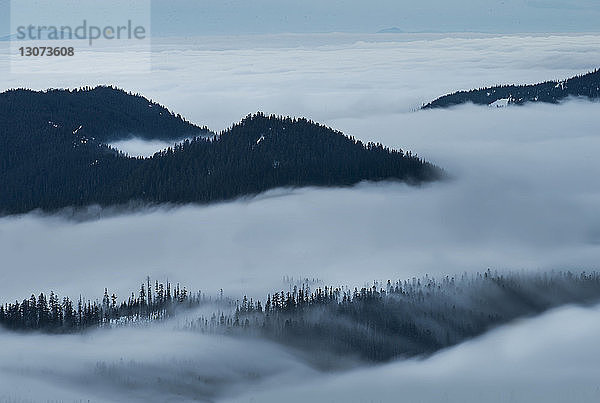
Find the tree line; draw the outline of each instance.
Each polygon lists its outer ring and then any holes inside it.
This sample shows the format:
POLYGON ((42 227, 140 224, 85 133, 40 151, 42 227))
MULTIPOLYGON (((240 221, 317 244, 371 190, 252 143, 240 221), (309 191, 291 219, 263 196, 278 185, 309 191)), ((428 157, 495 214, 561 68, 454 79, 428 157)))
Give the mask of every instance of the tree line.
POLYGON ((29 298, 5 304, 0 306, 0 325, 11 330, 28 331, 35 330, 58 333, 79 331, 92 327, 97 327, 144 321, 160 320, 171 316, 180 309, 196 307, 213 300, 200 292, 191 293, 184 287, 156 281, 152 284, 148 278, 146 282, 141 284, 138 293, 133 293, 125 300, 119 301, 115 293, 110 294, 106 288, 102 300, 87 300, 80 296, 78 300, 73 301, 68 297, 61 298, 53 292, 48 295, 41 293, 36 297, 33 293, 29 298))
POLYGON ((548 273, 515 273, 501 274, 489 272, 437 279, 428 276, 383 284, 378 283, 362 288, 318 287, 312 291, 308 285, 270 294, 263 302, 245 298, 237 304, 234 314, 218 318, 200 318, 191 327, 242 335, 257 335, 309 352, 317 357, 321 354, 356 356, 368 361, 384 361, 399 357, 427 355, 480 335, 491 329, 519 318, 536 315, 565 304, 590 304, 600 302, 600 273, 587 273, 558 272, 548 273))
POLYGON ((89 328, 126 325, 139 322, 151 322, 171 317, 181 310, 216 302, 220 310, 207 316, 201 315, 184 326, 191 330, 242 337, 260 337, 297 349, 322 364, 323 357, 355 357, 369 361, 385 361, 396 358, 427 355, 477 336, 516 319, 536 315, 565 304, 593 304, 600 301, 600 272, 500 273, 488 271, 482 273, 447 276, 438 279, 428 276, 373 284, 359 288, 320 286, 313 287, 314 281, 293 285, 287 290, 270 294, 263 300, 244 297, 236 301, 222 294, 214 299, 200 292, 190 293, 185 287, 146 280, 137 291, 121 302, 106 289, 101 300, 90 301, 80 297, 75 303, 67 297, 61 298, 52 291, 49 295, 41 294, 0 306, 0 326, 10 330, 58 333, 78 332, 89 328))

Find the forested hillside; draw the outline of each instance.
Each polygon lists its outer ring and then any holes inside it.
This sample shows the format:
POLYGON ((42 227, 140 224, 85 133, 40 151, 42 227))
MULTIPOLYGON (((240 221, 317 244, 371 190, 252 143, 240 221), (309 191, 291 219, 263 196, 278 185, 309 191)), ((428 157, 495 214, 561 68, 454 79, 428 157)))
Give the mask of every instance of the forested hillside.
POLYGON ((54 89, 39 92, 25 89, 10 90, 0 94, 0 121, 11 122, 40 122, 56 129, 62 129, 103 143, 135 137, 150 140, 176 141, 211 134, 206 127, 200 128, 186 121, 179 115, 174 114, 164 107, 137 94, 128 93, 115 87, 99 86, 100 87, 70 90, 54 89))
POLYGON ((352 289, 345 287, 314 287, 307 281, 289 287, 288 291, 274 292, 261 302, 244 297, 236 301, 222 295, 211 297, 199 292, 191 294, 185 287, 146 280, 135 293, 124 299, 105 290, 101 300, 87 300, 80 297, 75 303, 67 297, 61 298, 54 293, 33 295, 22 300, 0 306, 0 326, 17 331, 75 332, 94 327, 118 326, 142 321, 148 322, 171 317, 181 310, 208 304, 218 310, 207 316, 201 316, 186 325, 188 329, 244 337, 262 337, 297 349, 315 357, 323 355, 356 357, 370 361, 383 361, 399 357, 427 355, 480 335, 491 329, 519 318, 536 315, 565 304, 593 304, 600 301, 600 274, 563 272, 533 274, 521 273, 486 273, 436 279, 428 276, 352 289))
MULTIPOLYGON (((399 357, 427 355, 480 335, 491 329, 519 318, 536 315, 564 304, 592 304, 600 301, 600 273, 557 272, 537 274, 517 273, 493 273, 489 271, 475 275, 447 276, 438 280, 429 276, 384 284, 373 283, 371 287, 356 289, 325 287, 312 290, 305 285, 270 295, 262 302, 243 300, 238 306, 234 315, 221 320, 218 326, 238 334, 258 335, 298 349, 354 356, 373 361, 383 361, 399 357)), ((216 328, 207 317, 199 322, 201 328, 216 328)))
POLYGON ((147 158, 131 158, 105 145, 105 140, 126 129, 130 133, 143 132, 151 126, 161 131, 151 131, 153 138, 174 138, 184 133, 206 134, 206 130, 195 127, 167 112, 159 113, 156 124, 145 121, 146 114, 137 115, 139 110, 161 109, 157 106, 127 107, 139 103, 142 98, 109 87, 85 91, 36 93, 28 91, 12 91, 2 96, 0 128, 0 214, 22 213, 36 209, 49 211, 71 206, 77 207, 98 204, 104 206, 133 202, 150 203, 203 203, 256 194, 276 187, 321 186, 347 186, 363 181, 397 180, 416 183, 440 179, 444 174, 439 168, 401 150, 391 150, 379 144, 366 144, 308 120, 266 116, 260 113, 246 118, 226 131, 211 137, 199 136, 147 158), (110 106, 97 116, 92 101, 94 94, 102 94, 102 103, 109 102, 110 106), (63 121, 53 114, 64 105, 69 111, 63 121), (48 95, 58 107, 47 108, 41 100, 48 95), (25 99, 29 93, 35 109, 31 109, 25 99))
POLYGON ((549 81, 532 85, 505 85, 457 92, 443 96, 423 106, 422 109, 443 108, 466 103, 472 103, 478 105, 504 106, 508 104, 515 104, 520 105, 531 102, 556 103, 568 97, 584 97, 590 99, 597 99, 600 95, 600 69, 595 71, 560 81, 549 81))

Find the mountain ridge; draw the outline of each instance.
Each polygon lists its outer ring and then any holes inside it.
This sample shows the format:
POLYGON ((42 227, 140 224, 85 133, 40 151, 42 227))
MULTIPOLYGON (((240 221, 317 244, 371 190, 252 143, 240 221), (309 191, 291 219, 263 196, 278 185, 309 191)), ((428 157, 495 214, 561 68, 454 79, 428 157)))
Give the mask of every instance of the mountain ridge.
POLYGON ((440 97, 422 106, 421 109, 447 108, 457 105, 468 103, 479 105, 493 105, 498 102, 508 105, 521 105, 532 102, 557 103, 569 97, 584 97, 591 100, 600 98, 600 68, 590 72, 559 81, 549 81, 528 85, 504 85, 454 92, 440 97))
POLYGON ((191 137, 213 135, 207 128, 195 125, 161 105, 136 93, 129 92, 113 86, 97 86, 72 89, 50 89, 38 91, 23 88, 11 89, 0 93, 0 119, 10 120, 14 118, 8 114, 18 114, 24 119, 33 119, 27 112, 33 110, 37 113, 36 119, 43 119, 49 124, 65 127, 73 131, 83 129, 89 138, 93 137, 104 143, 138 137, 147 140, 177 141, 191 137))
MULTIPOLYGON (((53 211, 68 207, 82 207, 91 205, 112 206, 131 203, 154 204, 208 203, 256 194, 279 187, 325 186, 329 187, 350 186, 363 181, 396 180, 414 184, 438 180, 445 176, 441 169, 408 152, 390 149, 380 144, 364 143, 335 130, 303 118, 268 116, 261 113, 246 116, 241 122, 218 134, 204 135, 212 132, 185 122, 179 115, 150 112, 155 120, 152 127, 135 113, 139 108, 124 108, 113 102, 98 115, 86 108, 91 103, 64 102, 57 105, 68 105, 68 112, 59 114, 69 125, 49 114, 46 102, 18 103, 7 106, 6 97, 0 95, 0 148, 0 181, 3 191, 0 201, 0 214, 19 214, 34 210, 53 211), (141 130, 150 127, 150 135, 171 138, 180 135, 153 129, 173 127, 177 129, 192 127, 202 135, 193 137, 148 157, 130 157, 109 146, 104 140, 111 137, 111 129, 122 127, 135 131, 139 122, 141 130), (79 107, 88 118, 89 126, 80 125, 79 107), (114 112, 118 122, 105 121, 102 116, 114 112)), ((104 91, 116 92, 116 99, 134 97, 134 105, 149 101, 142 97, 109 87, 102 87, 102 100, 110 99, 104 91)), ((57 96, 53 89, 50 93, 20 92, 19 96, 31 95, 34 99, 49 93, 52 98, 57 96)), ((57 98, 74 96, 77 100, 81 94, 66 91, 57 98)))

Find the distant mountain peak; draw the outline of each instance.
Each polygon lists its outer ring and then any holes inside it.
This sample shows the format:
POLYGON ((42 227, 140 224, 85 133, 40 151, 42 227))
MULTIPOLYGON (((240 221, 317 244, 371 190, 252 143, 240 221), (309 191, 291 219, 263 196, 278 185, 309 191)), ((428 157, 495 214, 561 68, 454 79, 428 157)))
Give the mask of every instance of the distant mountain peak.
POLYGON ((389 27, 391 28, 386 28, 378 31, 377 33, 380 34, 388 34, 399 33, 403 33, 404 31, 397 27, 389 27))

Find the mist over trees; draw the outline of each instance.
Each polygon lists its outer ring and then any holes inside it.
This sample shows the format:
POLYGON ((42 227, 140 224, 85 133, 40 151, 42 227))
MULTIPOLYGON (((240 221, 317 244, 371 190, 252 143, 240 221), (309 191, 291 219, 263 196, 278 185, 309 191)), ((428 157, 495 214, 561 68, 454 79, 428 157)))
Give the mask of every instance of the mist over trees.
POLYGON ((584 97, 590 99, 596 99, 600 97, 600 70, 596 69, 592 72, 574 77, 561 81, 549 81, 532 85, 504 85, 456 92, 440 97, 429 103, 423 105, 422 109, 444 108, 466 103, 472 103, 478 105, 490 105, 499 100, 507 100, 508 104, 522 105, 531 102, 557 103, 569 97, 584 97))
POLYGON ((472 275, 448 276, 437 279, 428 276, 401 281, 382 283, 374 282, 372 286, 359 288, 319 286, 313 288, 314 283, 304 282, 289 287, 287 291, 275 292, 262 301, 244 297, 236 301, 229 296, 208 297, 200 292, 193 294, 178 285, 147 280, 126 299, 120 301, 106 290, 101 300, 90 301, 81 297, 75 302, 66 297, 61 298, 52 292, 48 295, 41 294, 0 306, 0 326, 13 331, 40 331, 52 333, 68 333, 96 327, 125 326, 132 323, 157 321, 174 316, 177 312, 211 303, 218 305, 219 311, 207 316, 203 315, 185 325, 188 330, 243 337, 259 337, 292 347, 313 357, 323 354, 334 357, 358 358, 367 361, 386 361, 396 358, 428 355, 482 334, 494 328, 520 318, 536 315, 565 304, 592 304, 600 301, 600 273, 553 272, 549 273, 494 273, 489 271, 472 275))
POLYGON ((383 284, 375 283, 371 286, 358 289, 324 287, 311 290, 309 286, 294 287, 291 291, 274 293, 263 302, 243 299, 232 316, 223 318, 217 325, 208 319, 201 319, 195 324, 201 328, 220 328, 235 334, 261 336, 308 352, 358 357, 370 361, 385 361, 399 357, 427 355, 477 336, 516 319, 539 314, 547 310, 566 304, 591 304, 600 301, 600 273, 585 273, 557 272, 537 274, 515 273, 501 274, 489 272, 436 279, 428 276, 383 284))
POLYGON ((107 206, 138 202, 142 204, 165 203, 206 203, 255 194, 277 187, 324 186, 348 186, 364 181, 398 180, 416 184, 441 179, 444 175, 442 170, 411 153, 387 148, 380 144, 365 143, 303 118, 285 118, 260 114, 250 115, 224 132, 207 138, 207 129, 196 127, 148 100, 110 87, 76 91, 54 90, 42 93, 23 90, 10 91, 0 95, 0 183, 4 191, 0 201, 0 214, 24 213, 36 209, 51 211, 67 207, 81 207, 95 204, 107 206), (147 133, 144 138, 175 139, 186 133, 196 136, 147 158, 131 158, 106 145, 106 140, 124 133, 147 133))

